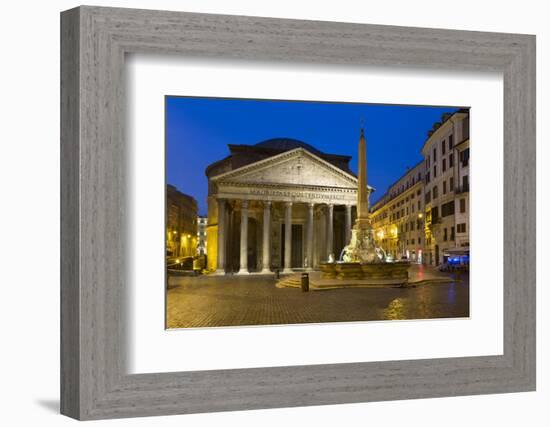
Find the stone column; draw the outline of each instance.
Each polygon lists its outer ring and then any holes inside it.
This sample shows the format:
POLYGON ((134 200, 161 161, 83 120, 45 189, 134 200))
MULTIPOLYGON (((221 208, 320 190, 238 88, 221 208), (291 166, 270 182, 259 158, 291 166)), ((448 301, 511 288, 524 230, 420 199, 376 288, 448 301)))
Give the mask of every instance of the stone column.
POLYGON ((332 204, 328 204, 327 207, 327 259, 329 258, 331 254, 334 255, 333 253, 334 249, 333 244, 333 211, 334 205, 332 204))
POLYGON ((349 243, 351 239, 351 205, 345 205, 345 245, 349 244, 349 243))
POLYGON ((248 200, 243 200, 241 204, 241 214, 240 247, 240 268, 237 274, 249 274, 248 269, 248 200))
POLYGON ((269 201, 264 201, 263 224, 263 239, 262 243, 263 247, 262 260, 262 274, 271 274, 270 266, 271 262, 270 250, 271 246, 270 235, 270 230, 271 202, 269 201))
POLYGON ((288 274, 292 273, 291 264, 291 258, 292 236, 292 202, 285 202, 285 246, 284 263, 284 267, 283 274, 288 274))
POLYGON ((308 203, 307 227, 306 239, 307 241, 307 255, 306 253, 307 261, 307 265, 306 269, 311 272, 313 265, 313 234, 314 212, 314 203, 308 203))
POLYGON ((217 265, 216 274, 225 274, 225 230, 226 226, 225 221, 225 207, 226 199, 217 199, 218 207, 218 220, 217 243, 217 265))

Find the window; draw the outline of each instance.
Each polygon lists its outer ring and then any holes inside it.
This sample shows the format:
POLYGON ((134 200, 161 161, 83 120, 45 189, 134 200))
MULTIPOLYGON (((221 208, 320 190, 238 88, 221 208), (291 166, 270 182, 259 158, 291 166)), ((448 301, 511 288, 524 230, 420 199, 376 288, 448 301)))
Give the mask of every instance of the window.
POLYGON ((453 241, 455 240, 455 227, 453 226, 452 225, 451 230, 450 240, 453 241))
POLYGON ((415 244, 415 240, 414 237, 411 241, 411 244, 414 245, 415 244))
POLYGON ((433 188, 433 191, 432 198, 435 199, 438 197, 438 187, 436 184, 433 188))
POLYGON ((453 215, 455 212, 455 208, 454 210, 455 204, 454 200, 451 201, 442 205, 441 208, 442 208, 441 212, 441 216, 444 217, 451 215, 453 215))
POLYGON ((436 206, 431 209, 431 218, 432 223, 437 223, 439 220, 439 214, 438 207, 436 206))
POLYGON ((453 146, 453 135, 451 135, 453 134, 449 135, 448 145, 449 147, 449 151, 451 151, 453 146))
POLYGON ((466 211, 466 201, 463 197, 461 200, 460 198, 460 213, 465 213, 466 211))
POLYGON ((454 157, 453 153, 450 153, 449 156, 449 168, 450 168, 454 166, 454 157))
POLYGON ((414 229, 414 221, 411 221, 410 224, 410 230, 413 231, 414 229))
POLYGON ((466 231, 466 224, 464 223, 462 223, 457 225, 457 233, 465 233, 466 231))
POLYGON ((445 157, 442 161, 442 172, 443 174, 446 170, 446 161, 445 157))
POLYGON ((421 208, 421 202, 419 199, 417 204, 418 206, 418 210, 422 209, 421 208))
POLYGON ((464 138, 469 138, 469 116, 466 116, 462 122, 463 139, 464 138))
POLYGON ((452 177, 450 177, 449 182, 449 190, 450 192, 454 191, 454 178, 452 177))
POLYGON ((466 148, 465 150, 460 153, 460 161, 462 162, 462 166, 464 167, 468 166, 469 160, 469 148, 466 148))
POLYGON ((433 158, 434 164, 437 160, 437 154, 436 147, 434 147, 433 152, 433 158))
POLYGON ((447 187, 446 183, 447 185, 446 181, 443 181, 443 189, 442 191, 444 195, 445 195, 447 191, 447 187))
POLYGON ((426 204, 430 203, 431 199, 431 192, 429 191, 425 193, 425 202, 426 204))
POLYGON ((442 155, 445 155, 446 146, 446 142, 447 141, 443 140, 441 142, 441 151, 442 155))
POLYGON ((437 165, 434 165, 433 168, 433 175, 434 179, 436 178, 437 174, 437 165))
POLYGON ((464 175, 462 178, 462 190, 465 191, 469 191, 469 182, 468 175, 464 175))
POLYGON ((447 233, 447 228, 444 228, 444 239, 442 240, 447 241, 448 238, 447 233))

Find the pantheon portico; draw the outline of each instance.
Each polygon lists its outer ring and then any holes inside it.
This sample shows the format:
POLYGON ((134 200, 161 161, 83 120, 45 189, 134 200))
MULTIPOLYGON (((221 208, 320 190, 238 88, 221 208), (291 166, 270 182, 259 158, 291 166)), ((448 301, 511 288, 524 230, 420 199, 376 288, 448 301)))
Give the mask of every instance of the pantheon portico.
POLYGON ((331 256, 338 258, 351 233, 351 228, 354 221, 357 189, 357 178, 349 168, 350 156, 323 153, 303 142, 286 138, 276 138, 253 145, 229 145, 230 155, 210 165, 206 170, 209 185, 207 242, 208 252, 208 270, 219 274, 232 273, 244 274, 255 273, 267 274, 279 268, 283 273, 289 273, 296 269, 316 269, 321 261, 327 260, 331 256))

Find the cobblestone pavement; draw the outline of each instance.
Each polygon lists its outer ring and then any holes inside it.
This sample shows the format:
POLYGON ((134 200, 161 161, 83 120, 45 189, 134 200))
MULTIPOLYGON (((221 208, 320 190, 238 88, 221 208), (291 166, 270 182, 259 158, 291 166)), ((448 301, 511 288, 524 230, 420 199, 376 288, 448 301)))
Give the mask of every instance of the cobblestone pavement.
POLYGON ((304 293, 297 289, 286 288, 280 289, 275 287, 276 280, 270 276, 206 276, 188 277, 174 276, 169 278, 170 287, 167 293, 167 327, 173 328, 261 325, 380 320, 445 318, 469 316, 469 281, 467 275, 462 275, 460 282, 422 285, 415 288, 377 288, 373 289, 353 288, 311 292, 304 293))

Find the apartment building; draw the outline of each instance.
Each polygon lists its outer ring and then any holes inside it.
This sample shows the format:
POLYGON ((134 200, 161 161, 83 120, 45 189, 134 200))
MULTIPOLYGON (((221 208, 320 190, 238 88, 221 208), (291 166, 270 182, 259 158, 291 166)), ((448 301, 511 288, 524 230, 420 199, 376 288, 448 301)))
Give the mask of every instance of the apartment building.
POLYGON ((449 255, 457 252, 457 247, 464 251, 469 250, 469 114, 467 109, 462 109, 452 114, 445 114, 440 122, 435 123, 422 149, 425 167, 424 188, 425 223, 425 257, 427 264, 438 265, 446 260, 449 255))
POLYGON ((451 114, 444 114, 439 122, 435 123, 428 133, 428 137, 421 150, 423 160, 397 180, 371 209, 371 219, 375 233, 376 244, 383 248, 390 257, 397 260, 402 259, 437 266, 454 254, 467 254, 469 250, 469 128, 469 109, 461 109, 451 114))
POLYGON ((371 219, 375 235, 375 240, 378 246, 383 248, 387 256, 397 260, 405 258, 413 262, 422 262, 424 239, 424 211, 423 194, 424 162, 421 162, 409 170, 393 184, 378 202, 374 204, 371 210, 371 219))

